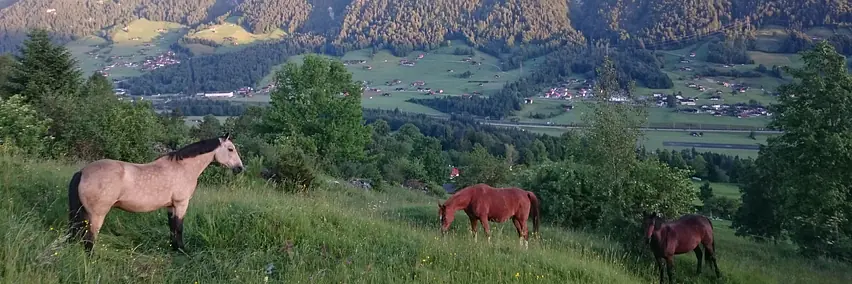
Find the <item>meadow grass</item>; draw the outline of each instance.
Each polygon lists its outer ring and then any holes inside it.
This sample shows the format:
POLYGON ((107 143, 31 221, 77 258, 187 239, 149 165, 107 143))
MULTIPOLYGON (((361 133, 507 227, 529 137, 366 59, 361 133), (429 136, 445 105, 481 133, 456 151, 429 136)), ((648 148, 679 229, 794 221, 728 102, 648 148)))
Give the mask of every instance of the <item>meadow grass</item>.
MULTIPOLYGON (((383 192, 371 192, 330 181, 319 190, 306 195, 284 193, 245 175, 230 177, 226 185, 200 185, 191 203, 185 224, 185 239, 189 254, 173 253, 168 248, 168 232, 165 212, 129 213, 118 210, 111 212, 101 233, 94 258, 86 259, 79 245, 66 245, 61 242, 66 222, 66 190, 69 177, 81 164, 69 165, 48 161, 18 160, 5 154, 0 157, 1 212, 0 229, 3 246, 0 250, 0 273, 5 283, 57 283, 61 282, 110 283, 259 283, 267 280, 276 283, 647 283, 656 282, 657 273, 648 255, 626 254, 617 243, 600 235, 543 226, 541 239, 531 240, 529 251, 519 248, 515 231, 511 223, 492 224, 493 243, 474 242, 468 231, 466 215, 459 212, 447 238, 439 237, 435 204, 439 199, 420 193, 392 187, 383 192)), ((850 266, 825 260, 802 259, 787 245, 760 244, 734 236, 727 223, 715 221, 717 252, 724 283, 844 283, 852 277, 850 266)), ((676 256, 676 279, 691 283, 718 283, 707 269, 698 277, 694 271, 695 260, 692 254, 676 256)))
POLYGON ((262 34, 253 34, 237 23, 239 17, 233 16, 226 19, 224 23, 210 26, 204 29, 185 35, 186 38, 198 38, 210 40, 222 45, 218 47, 212 47, 200 44, 188 44, 186 46, 198 54, 223 53, 232 52, 249 46, 253 43, 264 41, 279 40, 287 34, 281 29, 276 29, 270 32, 262 34))

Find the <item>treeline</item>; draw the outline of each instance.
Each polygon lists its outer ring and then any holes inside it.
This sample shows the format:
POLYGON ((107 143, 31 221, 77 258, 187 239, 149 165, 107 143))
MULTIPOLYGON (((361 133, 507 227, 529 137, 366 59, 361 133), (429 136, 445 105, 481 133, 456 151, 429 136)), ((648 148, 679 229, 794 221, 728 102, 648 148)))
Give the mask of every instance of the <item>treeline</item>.
POLYGON ((511 145, 520 152, 516 154, 517 162, 521 164, 533 164, 544 159, 557 160, 565 159, 573 154, 571 140, 576 139, 569 135, 558 137, 514 129, 510 129, 478 124, 472 118, 461 116, 454 116, 447 120, 440 120, 422 115, 409 114, 396 111, 367 109, 363 110, 365 122, 372 123, 380 120, 386 122, 392 131, 396 131, 406 124, 410 124, 418 128, 422 134, 439 140, 443 149, 450 151, 450 159, 455 165, 460 162, 459 153, 472 151, 475 145, 480 144, 492 155, 503 155, 506 150, 506 145, 511 145))
POLYGON ((221 116, 238 116, 243 114, 246 110, 246 106, 242 104, 235 104, 225 100, 195 99, 181 99, 177 100, 171 100, 162 106, 154 106, 158 108, 170 110, 179 110, 181 114, 188 116, 204 116, 208 115, 221 116))
MULTIPOLYGON (((791 53, 797 53, 806 50, 812 49, 816 43, 811 36, 797 30, 788 30, 788 37, 779 48, 778 52, 791 53)), ((840 53, 846 55, 852 55, 852 35, 848 34, 836 34, 824 39, 827 41, 840 53)))
POLYGON ((127 79, 118 85, 135 95, 147 95, 161 93, 186 93, 228 91, 247 86, 253 86, 263 78, 268 75, 275 65, 281 64, 289 57, 294 55, 312 52, 321 52, 324 43, 322 37, 307 35, 298 35, 276 43, 265 43, 251 46, 241 50, 229 53, 217 54, 189 59, 181 63, 160 68, 140 76, 127 79))
POLYGON ((814 1, 810 0, 732 0, 710 1, 685 1, 667 0, 645 1, 640 4, 629 4, 620 0, 602 0, 600 1, 584 1, 572 11, 572 21, 578 29, 591 38, 606 38, 615 42, 649 48, 662 48, 682 46, 696 40, 701 36, 720 31, 742 31, 766 25, 779 23, 788 26, 795 25, 804 28, 825 25, 852 24, 852 9, 846 0, 814 1))
POLYGON ((706 59, 707 61, 721 64, 754 64, 754 60, 751 59, 747 52, 748 50, 748 42, 746 39, 736 38, 720 41, 713 41, 708 44, 708 51, 706 59))
POLYGON ((508 84, 498 92, 487 97, 477 96, 468 97, 448 96, 427 99, 413 98, 408 101, 430 107, 446 113, 472 115, 497 119, 504 118, 521 109, 522 99, 536 94, 565 80, 573 74, 583 74, 586 78, 593 79, 597 76, 595 68, 601 64, 608 52, 616 63, 616 73, 618 84, 623 89, 627 89, 631 81, 652 89, 665 89, 673 87, 673 82, 661 69, 663 62, 651 51, 629 48, 619 50, 614 48, 610 49, 600 44, 586 46, 567 46, 548 55, 544 63, 530 75, 517 81, 508 84))

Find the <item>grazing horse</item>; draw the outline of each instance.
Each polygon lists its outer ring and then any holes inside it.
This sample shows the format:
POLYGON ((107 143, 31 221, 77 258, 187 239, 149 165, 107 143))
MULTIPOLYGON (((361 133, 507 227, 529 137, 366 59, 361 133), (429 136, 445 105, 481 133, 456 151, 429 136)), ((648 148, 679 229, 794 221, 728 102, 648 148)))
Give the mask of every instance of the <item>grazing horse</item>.
POLYGON ((674 255, 694 251, 697 258, 697 273, 701 274, 702 264, 702 252, 698 244, 704 244, 703 258, 712 264, 717 278, 721 275, 715 257, 715 244, 713 236, 713 227, 711 221, 705 216, 691 214, 683 216, 676 221, 667 222, 657 213, 645 214, 644 225, 646 236, 646 241, 650 246, 659 268, 660 278, 660 283, 663 283, 665 274, 663 260, 667 269, 669 283, 674 283, 673 276, 674 267, 673 262, 674 255))
POLYGON ((94 244, 108 212, 114 207, 130 212, 148 212, 167 207, 172 249, 183 251, 183 220, 190 200, 196 188, 198 178, 204 169, 214 160, 238 173, 245 169, 229 134, 223 136, 199 141, 161 156, 152 162, 145 164, 137 164, 114 160, 104 159, 90 163, 74 174, 69 185, 69 240, 78 240, 86 225, 89 225, 83 237, 86 252, 91 255, 94 244))
POLYGON ((534 224, 534 233, 538 233, 540 216, 539 211, 539 201, 533 193, 517 188, 494 188, 485 184, 477 184, 462 189, 454 194, 443 204, 438 203, 442 236, 446 233, 454 219, 455 211, 464 210, 470 218, 471 230, 476 241, 477 231, 477 221, 481 222, 489 242, 491 238, 491 234, 488 221, 503 223, 511 217, 519 235, 519 242, 527 249, 529 240, 527 222, 528 217, 532 217, 534 224))

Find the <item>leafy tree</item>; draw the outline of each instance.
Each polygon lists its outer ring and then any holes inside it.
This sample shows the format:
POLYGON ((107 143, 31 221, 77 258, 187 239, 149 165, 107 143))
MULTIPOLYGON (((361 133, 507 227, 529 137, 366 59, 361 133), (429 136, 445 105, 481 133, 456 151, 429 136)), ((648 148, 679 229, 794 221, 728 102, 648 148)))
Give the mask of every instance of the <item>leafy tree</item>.
POLYGON ((460 188, 479 183, 485 183, 494 186, 500 186, 507 181, 508 173, 508 165, 500 158, 493 156, 480 144, 476 144, 471 152, 464 154, 461 160, 460 175, 456 179, 456 185, 460 188))
POLYGON ((734 199, 721 196, 714 196, 704 201, 703 211, 706 214, 728 220, 732 219, 735 215, 740 205, 739 201, 734 199))
POLYGON ((208 139, 222 135, 223 130, 223 126, 218 118, 212 115, 207 115, 203 117, 203 118, 201 123, 195 127, 192 128, 190 134, 191 132, 192 137, 198 140, 208 139))
POLYGON ((150 161, 155 155, 153 145, 162 138, 160 122, 150 103, 146 102, 128 103, 121 101, 114 95, 111 83, 103 80, 103 76, 95 75, 88 80, 83 89, 87 94, 75 100, 72 109, 75 114, 68 122, 68 143, 69 149, 74 149, 69 154, 85 160, 91 160, 107 158, 140 163, 150 161))
POLYGON ((852 127, 852 75, 847 73, 844 59, 828 42, 820 42, 813 49, 803 54, 804 68, 788 70, 798 81, 779 88, 779 104, 769 107, 774 114, 770 126, 785 131, 782 135, 769 138, 766 145, 760 150, 753 179, 743 187, 743 205, 739 211, 734 225, 740 233, 777 238, 787 232, 804 252, 852 260, 852 220, 847 216, 852 216, 852 210, 847 199, 852 193, 852 154, 852 127))
POLYGON ((709 182, 705 182, 699 189, 699 198, 701 201, 706 203, 708 199, 714 197, 713 189, 710 184, 709 182))
POLYGON ((0 144, 7 146, 13 146, 24 151, 26 153, 35 155, 41 153, 47 134, 47 130, 51 120, 42 118, 33 107, 25 103, 23 97, 18 94, 7 99, 0 98, 0 140, 0 144))
POLYGON ((0 55, 0 98, 5 98, 6 94, 4 88, 7 84, 9 76, 10 76, 15 64, 16 64, 15 59, 11 56, 7 54, 2 54, 4 55, 0 55))
POLYGON ((701 178, 705 178, 708 176, 708 172, 707 163, 703 156, 699 155, 698 154, 690 163, 691 167, 694 171, 694 175, 701 178))
POLYGON ((328 165, 340 162, 358 160, 364 158, 364 149, 369 141, 370 130, 362 123, 361 96, 361 89, 341 62, 323 58, 315 55, 309 55, 304 58, 304 62, 300 65, 291 62, 276 74, 277 89, 271 94, 271 105, 264 118, 264 133, 273 137, 286 136, 305 136, 316 148, 316 153, 306 152, 319 156, 328 165))

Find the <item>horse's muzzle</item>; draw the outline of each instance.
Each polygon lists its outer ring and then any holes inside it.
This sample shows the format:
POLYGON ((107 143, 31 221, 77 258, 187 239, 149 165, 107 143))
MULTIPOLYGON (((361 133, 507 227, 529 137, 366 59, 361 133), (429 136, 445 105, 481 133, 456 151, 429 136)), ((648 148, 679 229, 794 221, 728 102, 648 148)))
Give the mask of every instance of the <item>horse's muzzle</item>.
POLYGON ((232 168, 232 170, 234 174, 238 174, 244 171, 245 171, 245 167, 241 165, 242 166, 239 166, 232 168))

